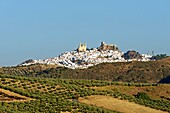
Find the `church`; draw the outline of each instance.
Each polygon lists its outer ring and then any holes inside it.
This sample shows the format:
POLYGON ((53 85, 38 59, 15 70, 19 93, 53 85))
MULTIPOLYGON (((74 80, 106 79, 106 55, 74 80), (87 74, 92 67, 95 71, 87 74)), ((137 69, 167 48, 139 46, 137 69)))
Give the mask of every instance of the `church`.
POLYGON ((86 45, 87 44, 83 44, 81 42, 77 50, 79 52, 85 52, 87 48, 86 45))

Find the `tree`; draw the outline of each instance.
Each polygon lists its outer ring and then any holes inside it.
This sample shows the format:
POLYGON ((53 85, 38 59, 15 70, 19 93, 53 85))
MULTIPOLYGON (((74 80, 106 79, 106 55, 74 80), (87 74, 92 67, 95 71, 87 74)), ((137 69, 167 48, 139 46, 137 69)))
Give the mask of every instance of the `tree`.
POLYGON ((146 93, 142 92, 138 92, 138 95, 137 93, 136 98, 144 100, 150 100, 150 98, 146 93))
POLYGON ((163 59, 168 57, 167 54, 157 54, 157 55, 152 57, 152 59, 159 60, 163 59))

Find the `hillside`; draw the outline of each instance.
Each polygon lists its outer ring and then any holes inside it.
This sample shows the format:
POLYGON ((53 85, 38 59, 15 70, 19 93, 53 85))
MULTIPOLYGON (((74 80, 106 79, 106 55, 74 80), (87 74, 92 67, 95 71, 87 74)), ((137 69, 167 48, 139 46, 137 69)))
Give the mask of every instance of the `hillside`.
POLYGON ((76 69, 74 70, 62 67, 59 67, 55 65, 37 65, 23 66, 3 68, 0 69, 0 74, 19 75, 29 76, 38 77, 57 78, 72 79, 86 79, 105 80, 113 81, 130 82, 135 82, 152 83, 163 82, 165 81, 169 83, 169 79, 168 81, 166 81, 166 77, 168 79, 170 75, 170 57, 164 59, 155 61, 143 62, 139 62, 135 61, 131 62, 126 62, 104 63, 91 67, 87 69, 76 69))

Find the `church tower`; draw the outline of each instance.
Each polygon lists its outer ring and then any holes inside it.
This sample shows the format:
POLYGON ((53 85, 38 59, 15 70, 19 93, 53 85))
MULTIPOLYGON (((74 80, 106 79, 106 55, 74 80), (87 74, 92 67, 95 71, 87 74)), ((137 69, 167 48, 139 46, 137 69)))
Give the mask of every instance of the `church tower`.
POLYGON ((85 42, 83 45, 81 42, 77 50, 79 52, 85 52, 87 48, 85 42))

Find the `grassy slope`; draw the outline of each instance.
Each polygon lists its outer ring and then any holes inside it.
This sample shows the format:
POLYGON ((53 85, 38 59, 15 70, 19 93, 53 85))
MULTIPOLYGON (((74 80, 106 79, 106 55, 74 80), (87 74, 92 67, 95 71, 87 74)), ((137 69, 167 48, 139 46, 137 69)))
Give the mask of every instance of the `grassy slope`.
POLYGON ((132 96, 137 95, 138 92, 142 92, 146 93, 150 97, 154 99, 163 99, 167 100, 170 99, 170 93, 169 88, 170 90, 170 85, 166 84, 159 84, 161 85, 153 86, 144 86, 140 87, 134 86, 129 86, 113 85, 109 86, 97 87, 92 87, 93 89, 100 90, 108 90, 112 91, 111 90, 119 92, 123 94, 125 94, 129 96, 132 96))
POLYGON ((76 69, 74 70, 55 66, 47 65, 35 65, 22 67, 2 68, 0 70, 0 74, 20 75, 36 76, 43 77, 63 78, 76 79, 87 79, 106 80, 113 81, 132 82, 149 82, 147 83, 159 82, 161 79, 166 78, 170 76, 170 57, 159 61, 141 62, 133 62, 113 63, 105 63, 97 65, 98 66, 91 67, 87 69, 76 69))

